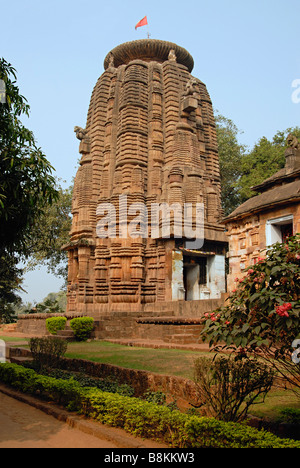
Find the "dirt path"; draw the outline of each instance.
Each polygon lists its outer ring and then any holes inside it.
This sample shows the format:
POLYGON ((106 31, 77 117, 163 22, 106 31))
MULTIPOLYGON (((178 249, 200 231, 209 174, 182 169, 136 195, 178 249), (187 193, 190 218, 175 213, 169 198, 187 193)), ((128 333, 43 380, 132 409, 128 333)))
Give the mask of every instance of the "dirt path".
POLYGON ((118 446, 110 442, 84 433, 77 429, 72 428, 66 423, 60 421, 42 411, 1 393, 0 394, 0 448, 115 448, 118 446))
POLYGON ((107 426, 91 420, 80 417, 55 406, 20 393, 1 385, 0 392, 0 448, 126 448, 165 448, 166 446, 150 440, 145 440, 131 435, 120 429, 107 426))

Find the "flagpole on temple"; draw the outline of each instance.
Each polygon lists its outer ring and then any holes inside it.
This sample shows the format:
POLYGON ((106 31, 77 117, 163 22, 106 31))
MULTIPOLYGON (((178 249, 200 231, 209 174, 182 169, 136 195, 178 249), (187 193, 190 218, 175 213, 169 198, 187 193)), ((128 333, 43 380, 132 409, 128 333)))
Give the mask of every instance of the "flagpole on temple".
POLYGON ((147 21, 147 38, 150 39, 151 35, 149 31, 149 24, 147 21))
POLYGON ((147 16, 146 16, 140 21, 139 21, 135 27, 135 30, 137 30, 137 28, 147 25, 147 35, 148 39, 150 38, 151 34, 150 34, 148 25, 147 16))

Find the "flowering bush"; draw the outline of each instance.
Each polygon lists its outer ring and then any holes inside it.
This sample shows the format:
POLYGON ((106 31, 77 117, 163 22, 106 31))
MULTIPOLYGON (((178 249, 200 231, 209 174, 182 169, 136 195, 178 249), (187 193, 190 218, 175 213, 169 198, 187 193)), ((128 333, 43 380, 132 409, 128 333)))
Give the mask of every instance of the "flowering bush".
POLYGON ((259 258, 257 263, 246 270, 244 278, 236 280, 236 288, 229 297, 227 305, 204 317, 204 328, 202 332, 202 338, 210 342, 210 346, 222 344, 227 347, 232 346, 257 353, 270 360, 276 360, 277 369, 284 377, 300 387, 300 364, 295 364, 291 358, 293 341, 300 337, 300 235, 298 235, 289 238, 286 243, 282 244, 277 243, 267 250, 264 258, 259 258))

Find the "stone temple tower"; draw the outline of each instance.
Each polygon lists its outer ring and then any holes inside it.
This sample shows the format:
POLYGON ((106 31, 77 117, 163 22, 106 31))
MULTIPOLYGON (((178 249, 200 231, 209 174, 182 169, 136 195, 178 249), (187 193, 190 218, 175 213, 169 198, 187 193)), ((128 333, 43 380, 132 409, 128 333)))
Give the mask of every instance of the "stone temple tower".
POLYGON ((93 90, 85 128, 75 127, 76 136, 80 141, 79 152, 82 158, 75 180, 72 211, 73 219, 70 244, 63 247, 69 254, 68 307, 69 312, 133 311, 142 310, 147 303, 155 304, 167 301, 184 301, 219 298, 225 290, 225 252, 227 240, 221 223, 220 176, 215 124, 211 101, 205 85, 198 79, 192 77, 193 58, 186 50, 173 43, 151 39, 123 43, 111 51, 104 60, 104 70, 93 90), (191 205, 193 214, 186 221, 195 232, 195 225, 201 216, 203 223, 203 241, 194 246, 188 243, 191 239, 182 228, 185 219, 171 210, 160 211, 163 215, 157 218, 152 214, 152 207, 163 207, 191 205), (165 221, 169 221, 169 233, 161 232, 165 221), (129 234, 128 225, 138 218, 140 222, 133 225, 129 234), (195 206, 202 207, 202 212, 195 211, 195 206))

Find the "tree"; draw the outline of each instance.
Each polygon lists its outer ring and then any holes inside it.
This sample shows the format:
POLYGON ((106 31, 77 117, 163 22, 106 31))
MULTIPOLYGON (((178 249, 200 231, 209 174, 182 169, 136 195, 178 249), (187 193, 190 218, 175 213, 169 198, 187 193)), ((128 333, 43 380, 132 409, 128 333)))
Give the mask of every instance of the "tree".
POLYGON ((0 62, 0 79, 5 88, 5 103, 1 98, 0 109, 0 247, 0 256, 3 267, 0 271, 0 302, 3 306, 0 310, 0 316, 3 315, 3 310, 12 310, 19 300, 16 293, 20 286, 21 271, 16 266, 21 257, 26 258, 30 253, 27 242, 31 238, 32 228, 43 212, 46 206, 54 201, 58 195, 55 185, 55 180, 52 174, 53 168, 37 145, 33 133, 24 126, 21 121, 22 116, 29 116, 29 106, 26 100, 19 92, 16 82, 16 70, 1 57, 0 62))
POLYGON ((13 319, 15 315, 17 306, 20 306, 21 302, 21 298, 17 295, 17 291, 21 289, 22 277, 22 270, 17 267, 17 261, 15 257, 4 252, 0 252, 0 323, 10 323, 13 319))
POLYGON ((0 234, 0 247, 8 252, 23 255, 29 255, 26 246, 26 239, 30 238, 32 227, 47 205, 52 203, 58 196, 55 186, 55 180, 52 174, 53 169, 40 148, 37 147, 33 133, 24 126, 19 118, 23 115, 29 116, 29 107, 25 98, 19 94, 19 90, 16 84, 16 70, 2 58, 0 62, 0 78, 6 85, 6 103, 0 105, 0 223, 1 227, 0 234))
POLYGON ((255 191, 251 190, 251 187, 259 184, 277 172, 285 166, 285 158, 286 140, 289 133, 293 133, 298 139, 300 136, 300 130, 300 127, 290 128, 284 131, 278 131, 270 142, 266 137, 263 137, 256 143, 251 151, 243 155, 241 162, 241 176, 238 182, 237 189, 240 197, 240 201, 243 202, 257 194, 255 191))
POLYGON ((26 270, 32 270, 41 265, 47 265, 48 271, 56 276, 63 278, 66 283, 67 279, 67 256, 66 252, 61 250, 61 247, 69 242, 70 238, 71 222, 72 222, 71 215, 72 196, 73 188, 71 187, 64 189, 58 185, 58 197, 51 205, 47 205, 32 230, 32 234, 27 246, 31 256, 26 266, 26 270))
POLYGON ((202 336, 205 340, 209 341, 211 346, 223 343, 226 348, 234 347, 236 349, 240 347, 246 352, 257 355, 273 365, 283 380, 285 386, 287 381, 300 392, 300 359, 293 359, 293 347, 300 338, 300 233, 287 239, 286 243, 278 243, 266 250, 264 258, 260 258, 257 264, 248 268, 245 277, 237 282, 237 287, 228 300, 228 304, 210 314, 206 314, 202 336))
POLYGON ((234 123, 229 119, 219 114, 215 116, 217 135, 220 166, 221 184, 221 198, 223 211, 225 216, 229 215, 241 202, 241 197, 238 184, 239 180, 242 175, 242 163, 246 148, 245 146, 238 143, 238 135, 240 132, 234 123))

